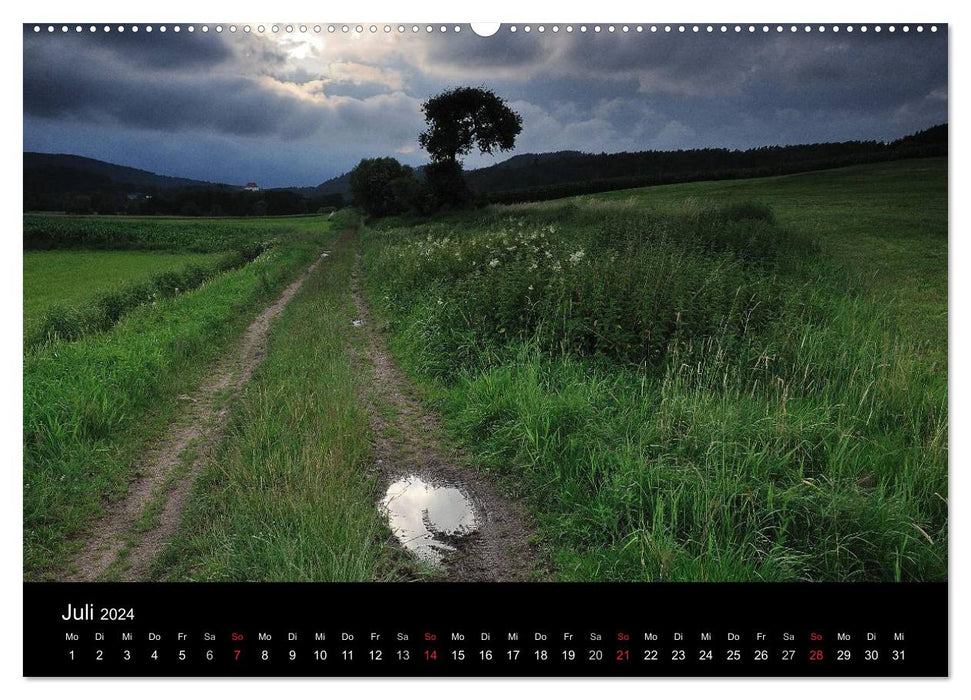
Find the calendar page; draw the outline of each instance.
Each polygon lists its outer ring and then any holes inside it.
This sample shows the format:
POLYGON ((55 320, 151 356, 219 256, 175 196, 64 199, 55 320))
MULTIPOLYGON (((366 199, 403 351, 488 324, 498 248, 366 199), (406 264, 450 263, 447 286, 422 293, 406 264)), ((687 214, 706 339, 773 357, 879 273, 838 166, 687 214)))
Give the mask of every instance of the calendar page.
POLYGON ((27 23, 23 25, 23 559, 25 676, 721 676, 948 676, 948 25, 943 23, 195 23, 27 23))

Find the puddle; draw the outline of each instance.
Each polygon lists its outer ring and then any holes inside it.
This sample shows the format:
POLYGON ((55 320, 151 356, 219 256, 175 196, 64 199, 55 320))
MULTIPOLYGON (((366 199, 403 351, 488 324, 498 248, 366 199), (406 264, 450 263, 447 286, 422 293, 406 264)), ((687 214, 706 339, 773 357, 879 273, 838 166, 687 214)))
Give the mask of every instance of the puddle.
POLYGON ((440 564, 445 556, 454 551, 459 541, 475 532, 478 527, 474 510, 466 493, 458 487, 444 483, 432 483, 417 475, 408 475, 392 483, 381 502, 381 507, 393 532, 402 545, 414 553, 421 561, 434 565, 440 564))

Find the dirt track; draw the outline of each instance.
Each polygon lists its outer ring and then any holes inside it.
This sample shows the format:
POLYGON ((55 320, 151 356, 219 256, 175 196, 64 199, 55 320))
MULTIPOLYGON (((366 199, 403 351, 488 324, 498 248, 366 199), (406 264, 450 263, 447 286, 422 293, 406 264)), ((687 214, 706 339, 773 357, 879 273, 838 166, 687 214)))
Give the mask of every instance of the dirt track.
POLYGON ((389 353, 383 336, 375 330, 367 304, 359 289, 356 269, 352 279, 352 290, 360 327, 365 336, 365 354, 370 368, 360 368, 373 374, 368 400, 371 428, 375 438, 374 457, 385 485, 404 475, 416 474, 432 482, 441 482, 460 486, 471 498, 478 523, 477 533, 444 560, 444 567, 434 579, 449 581, 520 581, 529 579, 534 574, 536 555, 529 543, 528 518, 515 501, 501 493, 487 474, 468 465, 463 454, 447 446, 438 417, 424 407, 406 390, 410 383, 389 353))
POLYGON ((105 514, 92 528, 61 580, 74 581, 112 580, 137 581, 145 578, 153 561, 176 532, 187 497, 196 478, 209 459, 225 427, 228 411, 225 399, 244 385, 264 356, 268 331, 271 323, 283 310, 317 266, 326 258, 322 255, 268 307, 251 324, 229 354, 217 363, 194 394, 180 397, 184 403, 184 410, 168 431, 139 461, 136 469, 137 477, 130 484, 126 497, 108 506, 105 514), (139 530, 139 520, 145 518, 147 510, 156 511, 148 529, 139 530))

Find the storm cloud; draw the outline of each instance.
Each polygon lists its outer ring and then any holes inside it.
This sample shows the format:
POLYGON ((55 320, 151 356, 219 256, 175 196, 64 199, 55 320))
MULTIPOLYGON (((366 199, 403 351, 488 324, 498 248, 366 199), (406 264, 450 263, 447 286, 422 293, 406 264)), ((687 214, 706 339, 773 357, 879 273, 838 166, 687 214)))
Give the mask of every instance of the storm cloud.
MULTIPOLYGON (((420 102, 442 89, 461 84, 484 85, 504 96, 524 117, 524 128, 515 152, 559 150, 609 151, 723 146, 733 148, 827 140, 891 139, 947 120, 947 28, 934 33, 817 32, 579 33, 502 32, 487 39, 470 33, 303 33, 129 32, 36 33, 24 27, 24 150, 74 153, 174 175, 229 182, 256 180, 266 186, 313 185, 349 169, 362 157, 391 154, 410 164, 425 162, 415 140, 422 126, 420 102)), ((478 155, 466 161, 472 167, 495 161, 478 155)))

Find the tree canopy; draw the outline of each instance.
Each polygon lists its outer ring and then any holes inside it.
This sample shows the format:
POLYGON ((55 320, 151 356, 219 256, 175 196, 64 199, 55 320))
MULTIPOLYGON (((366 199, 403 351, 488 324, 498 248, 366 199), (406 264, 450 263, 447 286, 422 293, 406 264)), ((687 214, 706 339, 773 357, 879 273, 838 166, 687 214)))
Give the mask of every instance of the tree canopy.
POLYGON ((423 103, 422 108, 428 128, 419 135, 419 143, 436 162, 456 162, 460 156, 467 155, 476 147, 481 153, 491 154, 512 149, 516 138, 522 130, 522 118, 507 105, 506 101, 490 90, 484 88, 458 87, 443 92, 423 103))

